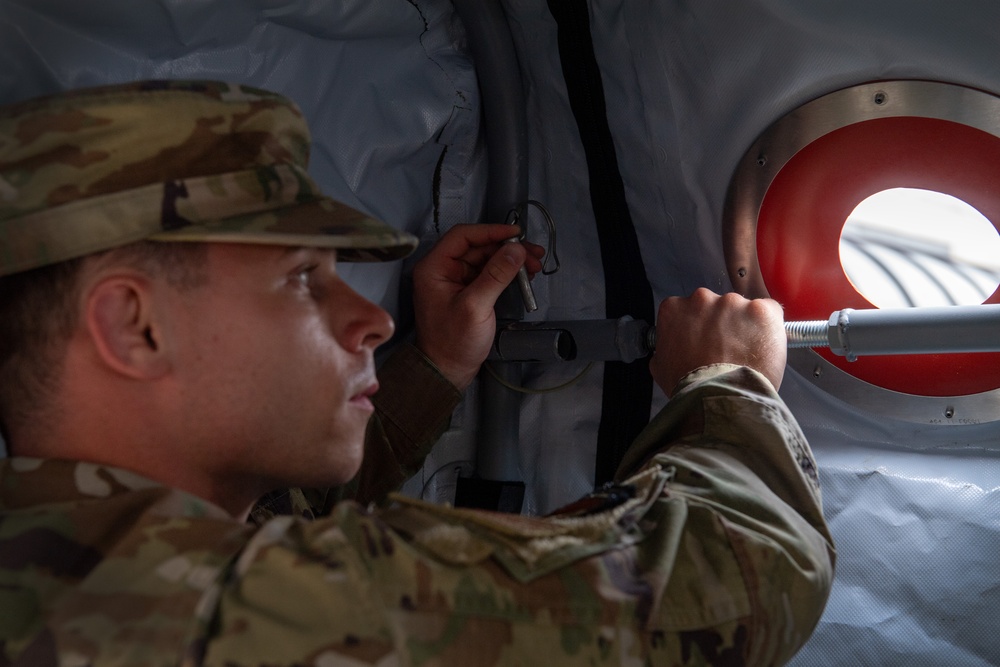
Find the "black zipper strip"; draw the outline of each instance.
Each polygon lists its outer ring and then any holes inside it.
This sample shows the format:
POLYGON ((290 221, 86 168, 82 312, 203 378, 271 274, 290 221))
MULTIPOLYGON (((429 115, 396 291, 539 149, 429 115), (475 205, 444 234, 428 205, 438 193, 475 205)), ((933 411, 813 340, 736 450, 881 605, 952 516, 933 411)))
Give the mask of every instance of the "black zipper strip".
MULTIPOLYGON (((616 319, 628 315, 651 323, 655 322, 652 290, 646 275, 634 226, 630 214, 607 115, 604 90, 593 44, 586 0, 548 0, 548 8, 558 26, 558 45, 562 69, 571 106, 586 155, 592 206, 596 222, 605 279, 606 317, 616 319)), ((649 420, 653 385, 646 358, 631 363, 605 362, 604 369, 602 408, 595 464, 595 486, 599 487, 611 479, 627 448, 649 420)))

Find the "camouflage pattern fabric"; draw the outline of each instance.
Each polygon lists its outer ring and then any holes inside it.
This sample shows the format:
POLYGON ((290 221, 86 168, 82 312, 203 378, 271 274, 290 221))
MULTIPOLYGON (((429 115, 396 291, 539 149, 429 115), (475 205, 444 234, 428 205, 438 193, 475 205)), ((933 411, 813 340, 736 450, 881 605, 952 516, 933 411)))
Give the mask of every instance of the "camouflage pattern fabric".
POLYGON ((63 93, 0 108, 0 276, 19 272, 142 240, 239 242, 338 248, 338 257, 346 261, 399 259, 416 248, 416 238, 324 196, 307 172, 311 136, 300 110, 289 100, 271 92, 240 85, 205 81, 149 81, 63 93))
POLYGON ((12 459, 0 464, 0 665, 178 664, 193 665, 712 665, 782 665, 809 636, 821 613, 832 581, 834 552, 822 515, 815 466, 799 428, 764 378, 747 368, 715 366, 697 370, 637 441, 616 485, 544 519, 431 505, 402 497, 388 510, 372 510, 350 502, 336 504, 331 516, 311 522, 279 516, 256 528, 240 525, 200 500, 113 469, 82 463, 12 459))

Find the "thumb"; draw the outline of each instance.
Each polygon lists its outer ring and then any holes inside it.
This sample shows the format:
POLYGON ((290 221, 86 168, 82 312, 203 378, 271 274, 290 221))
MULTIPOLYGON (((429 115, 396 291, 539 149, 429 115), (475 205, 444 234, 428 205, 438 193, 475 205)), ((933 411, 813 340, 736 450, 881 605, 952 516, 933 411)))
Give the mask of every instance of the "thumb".
POLYGON ((467 295, 476 300, 489 300, 491 308, 504 290, 513 280, 524 263, 526 258, 526 251, 520 243, 503 243, 486 264, 480 273, 467 289, 467 295))

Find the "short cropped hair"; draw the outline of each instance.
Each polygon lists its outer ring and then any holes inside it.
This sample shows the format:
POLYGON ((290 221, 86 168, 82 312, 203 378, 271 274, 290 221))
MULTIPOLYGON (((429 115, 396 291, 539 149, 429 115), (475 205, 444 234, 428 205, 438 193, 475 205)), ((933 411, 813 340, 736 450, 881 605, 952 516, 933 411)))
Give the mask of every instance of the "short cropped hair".
POLYGON ((0 428, 10 449, 12 429, 40 416, 48 405, 61 377, 67 343, 78 325, 81 275, 89 265, 125 265, 164 279, 174 288, 183 291, 197 288, 207 282, 206 263, 207 250, 203 243, 169 243, 141 241, 100 253, 0 278, 0 428))

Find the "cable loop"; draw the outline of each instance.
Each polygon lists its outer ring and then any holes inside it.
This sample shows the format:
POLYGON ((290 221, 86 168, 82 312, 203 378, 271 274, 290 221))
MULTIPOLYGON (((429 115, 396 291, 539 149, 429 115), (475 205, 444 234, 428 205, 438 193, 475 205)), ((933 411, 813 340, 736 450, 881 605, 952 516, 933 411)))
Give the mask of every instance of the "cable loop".
POLYGON ((566 389, 579 381, 590 371, 595 362, 590 362, 576 375, 569 380, 558 385, 550 387, 537 389, 513 384, 502 378, 494 369, 490 362, 486 362, 482 365, 488 373, 501 385, 510 390, 519 393, 531 395, 541 395, 553 393, 566 389))
MULTIPOLYGON (((556 233, 556 224, 545 206, 537 200, 530 199, 525 202, 527 206, 532 206, 538 209, 544 217, 546 223, 548 234, 545 260, 542 267, 542 274, 548 276, 558 272, 561 265, 557 252, 556 233), (549 265, 550 258, 554 263, 554 267, 550 269, 545 268, 549 265)), ((509 210, 505 223, 512 225, 520 225, 520 216, 517 208, 509 210)), ((527 231, 527 224, 521 226, 521 233, 517 240, 522 241, 526 239, 527 231)))

